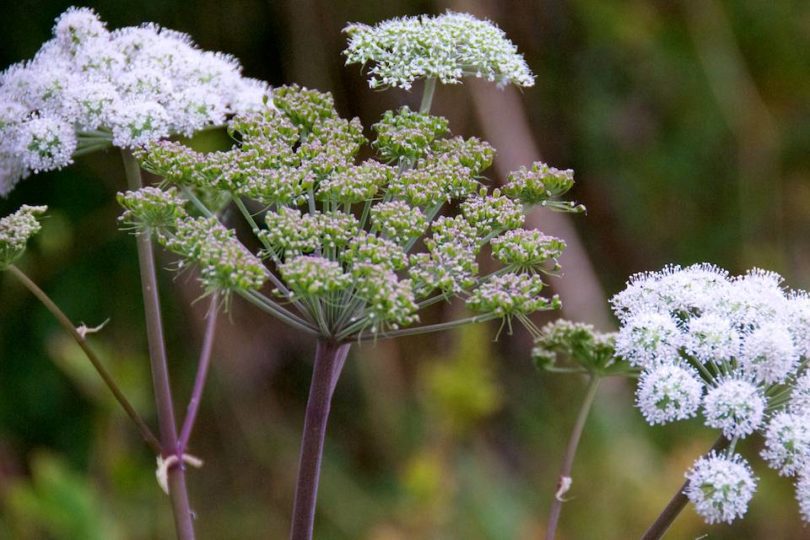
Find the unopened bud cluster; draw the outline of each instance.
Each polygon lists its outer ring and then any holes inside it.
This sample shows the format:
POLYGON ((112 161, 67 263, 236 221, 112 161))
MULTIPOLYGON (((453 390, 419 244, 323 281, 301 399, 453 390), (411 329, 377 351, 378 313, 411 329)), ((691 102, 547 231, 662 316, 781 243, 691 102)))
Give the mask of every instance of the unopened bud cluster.
POLYGON ((634 370, 624 361, 615 355, 615 344, 616 334, 599 332, 591 325, 583 323, 576 323, 565 320, 558 320, 545 325, 535 339, 531 355, 537 368, 554 371, 560 368, 566 372, 573 370, 601 377, 613 375, 631 375, 634 370))
MULTIPOLYGON (((522 227, 527 207, 522 199, 482 186, 480 173, 493 162, 493 148, 477 139, 448 138, 447 120, 405 109, 387 113, 374 129, 378 136, 370 145, 378 152, 376 158, 357 163, 356 156, 365 141, 359 121, 339 118, 330 95, 292 85, 274 90, 274 108, 235 117, 229 128, 239 142, 231 150, 202 154, 178 143, 161 141, 138 154, 145 167, 179 188, 206 198, 215 192, 239 204, 255 202, 260 212, 246 215, 262 247, 257 251, 269 272, 277 272, 277 294, 302 308, 320 329, 337 336, 394 329, 417 322, 420 301, 439 296, 464 298, 469 308, 487 318, 509 318, 559 306, 559 301, 542 296, 545 286, 539 273, 553 269, 565 243, 522 227), (479 276, 478 254, 490 240, 503 268, 490 276, 479 276), (461 213, 452 217, 440 215, 446 203, 457 203, 461 213)), ((167 238, 166 246, 202 265, 217 268, 217 280, 232 288, 257 289, 262 283, 257 259, 242 252, 237 266, 248 265, 247 277, 229 280, 221 262, 205 247, 223 233, 214 217, 202 220, 185 216, 177 204, 177 194, 172 187, 158 196, 147 190, 121 196, 127 222, 140 220, 167 238), (167 226, 164 219, 176 215, 177 224, 167 226), (143 200, 164 207, 144 209, 143 200), (203 229, 209 226, 216 234, 204 234, 203 229)), ((563 194, 554 175, 538 163, 533 185, 549 184, 544 200, 563 194)), ((234 236, 228 236, 227 243, 239 243, 234 236)))
POLYGON ((46 206, 32 206, 24 205, 15 212, 0 219, 0 270, 3 270, 13 263, 23 254, 28 240, 42 229, 38 218, 48 210, 46 206))

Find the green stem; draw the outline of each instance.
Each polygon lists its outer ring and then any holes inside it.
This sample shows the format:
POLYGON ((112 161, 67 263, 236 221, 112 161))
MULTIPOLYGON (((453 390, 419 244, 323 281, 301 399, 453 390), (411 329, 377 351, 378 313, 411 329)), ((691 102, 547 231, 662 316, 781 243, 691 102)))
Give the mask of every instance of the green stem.
POLYGON ((446 293, 443 293, 426 299, 421 301, 417 304, 419 310, 439 302, 448 300, 453 296, 446 293))
POLYGON ((101 150, 111 147, 111 144, 108 142, 95 142, 89 144, 78 147, 73 153, 73 157, 78 157, 90 154, 95 152, 101 150))
POLYGON ((576 453, 586 422, 596 396, 601 378, 595 374, 591 374, 584 399, 582 403, 574 426, 571 433, 561 467, 549 516, 546 536, 546 540, 554 540, 564 500, 563 496, 570 486, 571 481, 571 474, 576 453))
POLYGON ((48 295, 31 280, 27 275, 14 265, 9 265, 7 269, 46 307, 79 346, 114 396, 116 400, 135 424, 146 443, 159 455, 161 454, 161 446, 159 441, 125 396, 94 351, 90 348, 84 336, 78 332, 76 328, 70 320, 48 295))
POLYGON ((211 210, 207 208, 203 202, 194 194, 192 190, 187 187, 182 188, 183 193, 192 203, 206 218, 210 218, 216 216, 211 210))
MULTIPOLYGON (((158 290, 154 252, 150 234, 136 234, 139 264, 146 319, 147 337, 158 420, 164 457, 174 454, 178 460, 178 464, 169 468, 168 475, 169 495, 171 499, 177 535, 179 540, 194 540, 195 536, 193 520, 186 484, 183 456, 178 454, 178 439, 168 367, 158 290)), ((122 149, 122 157, 129 188, 134 191, 143 187, 139 163, 129 149, 122 149)))
POLYGON ((283 309, 274 302, 263 295, 255 291, 238 291, 238 294, 264 311, 279 318, 284 322, 298 329, 310 334, 320 336, 319 330, 306 321, 283 309))
MULTIPOLYGON (((277 266, 281 263, 276 256, 272 247, 265 237, 259 234, 260 230, 255 220, 239 196, 231 193, 230 197, 250 226, 254 235, 259 240, 270 255, 274 262, 277 266)), ((292 294, 282 281, 271 271, 268 271, 268 276, 273 284, 287 299, 291 301, 298 311, 303 315, 308 316, 308 312, 301 306, 300 302, 292 299, 292 294)))
MULTIPOLYGON (((485 322, 499 317, 492 315, 480 315, 457 320, 411 328, 409 328, 358 336, 358 341, 369 341, 385 339, 390 339, 403 336, 423 334, 437 332, 450 329, 468 324, 485 322)), ((338 337, 339 340, 345 340, 368 323, 364 318, 342 332, 338 337)))
POLYGON ((434 76, 429 78, 425 79, 424 85, 423 94, 420 106, 420 113, 424 114, 428 114, 431 108, 432 104, 433 97, 435 92, 437 80, 434 76))

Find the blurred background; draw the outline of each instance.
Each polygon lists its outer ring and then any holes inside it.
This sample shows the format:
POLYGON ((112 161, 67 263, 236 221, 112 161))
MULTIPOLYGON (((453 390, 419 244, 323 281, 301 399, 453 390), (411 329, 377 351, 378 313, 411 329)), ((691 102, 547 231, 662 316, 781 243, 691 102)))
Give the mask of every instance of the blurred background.
MULTIPOLYGON (((344 24, 454 9, 492 18, 518 46, 537 75, 537 86, 521 92, 472 83, 438 89, 432 112, 449 117, 454 134, 483 136, 500 152, 490 176, 497 183, 507 171, 537 159, 577 171, 573 197, 588 206, 588 215, 565 217, 540 212, 533 224, 568 241, 563 277, 551 283, 564 301, 563 316, 610 330, 614 325, 606 303, 632 273, 674 263, 713 262, 737 273, 755 265, 782 272, 789 287, 810 289, 810 4, 804 0, 753 1, 547 0, 528 1, 193 0, 94 1, 92 5, 111 28, 151 21, 190 34, 202 48, 229 52, 241 59, 246 74, 277 85, 293 82, 333 92, 342 116, 357 116, 369 127, 386 108, 418 103, 422 90, 371 92, 358 66, 343 67, 344 24)), ((537 372, 529 360, 531 341, 522 330, 495 340, 497 324, 355 348, 336 392, 323 469, 317 524, 318 539, 540 539, 562 454, 585 384, 577 378, 537 372)), ((166 539, 174 537, 168 502, 154 481, 154 458, 56 322, 10 275, 0 275, 0 539, 166 539)), ((237 300, 217 333, 214 365, 190 451, 207 462, 188 476, 200 539, 286 538, 314 343, 237 300)), ((119 155, 112 151, 80 158, 69 169, 26 179, 0 206, 2 216, 24 203, 50 205, 49 219, 20 264, 78 324, 110 323, 91 339, 140 411, 154 422, 134 238, 117 229, 114 194, 125 187, 119 155)), ((621 539, 638 537, 682 482, 684 470, 716 437, 697 421, 650 429, 633 406, 632 384, 618 380, 602 387, 575 464, 573 486, 562 513, 561 539, 621 539)), ((747 517, 732 526, 707 526, 688 508, 677 521, 668 538, 806 539, 788 479, 779 478, 756 457, 762 442, 755 437, 741 446, 762 480, 747 517)), ((177 411, 184 411, 198 352, 205 306, 194 278, 165 271, 160 274, 177 411)), ((70 2, 22 0, 4 3, 0 20, 0 69, 33 55, 70 2)), ((439 306, 428 316, 439 320, 459 307, 439 306)), ((224 141, 215 134, 199 144, 214 146, 224 141)))

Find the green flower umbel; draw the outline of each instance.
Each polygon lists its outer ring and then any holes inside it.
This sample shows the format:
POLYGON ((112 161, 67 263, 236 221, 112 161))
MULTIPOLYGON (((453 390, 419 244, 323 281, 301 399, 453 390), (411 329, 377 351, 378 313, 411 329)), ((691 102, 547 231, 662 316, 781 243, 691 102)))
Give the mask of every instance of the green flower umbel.
MULTIPOLYGON (((374 127, 378 137, 369 144, 379 154, 362 162, 355 158, 365 142, 359 121, 339 118, 330 95, 294 86, 277 89, 275 108, 236 118, 229 128, 238 142, 231 150, 202 154, 174 142, 158 142, 140 154, 145 167, 174 185, 166 189, 148 188, 121 196, 126 222, 155 232, 162 245, 200 268, 205 289, 235 291, 275 315, 319 335, 343 340, 366 336, 388 336, 418 322, 421 308, 458 297, 476 314, 470 320, 515 319, 530 325, 527 314, 560 306, 558 299, 544 297, 545 286, 539 274, 554 270, 564 242, 521 227, 531 203, 547 200, 538 196, 526 197, 526 191, 559 196, 571 185, 570 170, 564 185, 547 186, 541 179, 525 189, 502 191, 488 187, 482 173, 492 162, 495 151, 480 139, 449 138, 448 120, 403 108, 387 113, 374 127), (253 253, 216 216, 232 214, 236 206, 255 235, 253 253), (490 252, 495 257, 486 267, 501 267, 488 275, 479 275, 480 258, 490 252), (265 296, 260 291, 265 279, 274 284, 273 294, 265 296), (234 206, 208 208, 203 201, 226 201, 234 206), (441 215, 447 206, 458 209, 456 215, 441 215), (205 216, 196 218, 188 200, 205 216)), ((407 331, 418 334, 422 326, 407 331)))

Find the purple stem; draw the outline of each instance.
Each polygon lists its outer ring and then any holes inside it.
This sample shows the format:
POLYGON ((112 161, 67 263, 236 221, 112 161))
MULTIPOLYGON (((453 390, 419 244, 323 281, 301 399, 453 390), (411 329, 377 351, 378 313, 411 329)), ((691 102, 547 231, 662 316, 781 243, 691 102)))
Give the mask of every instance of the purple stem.
MULTIPOLYGON (((178 540, 195 540, 193 520, 185 479, 185 470, 182 459, 182 454, 178 454, 176 424, 170 382, 155 268, 155 260, 152 242, 149 234, 137 234, 136 239, 146 320, 147 337, 161 442, 165 457, 176 453, 179 463, 168 470, 168 483, 178 540)), ((129 150, 122 148, 122 156, 129 189, 136 190, 142 188, 142 181, 139 163, 129 150)))
POLYGON ((216 330, 218 310, 218 296, 215 292, 212 297, 207 316, 207 320, 203 343, 198 363, 198 367, 192 392, 187 409, 187 414, 183 423, 177 446, 177 452, 180 456, 185 452, 195 423, 210 364, 216 330))
POLYGON ((317 494, 325 435, 332 397, 350 347, 350 343, 341 343, 321 338, 317 343, 313 372, 306 410, 299 464, 299 468, 290 536, 290 540, 312 540, 317 494))

